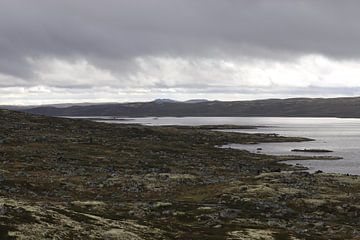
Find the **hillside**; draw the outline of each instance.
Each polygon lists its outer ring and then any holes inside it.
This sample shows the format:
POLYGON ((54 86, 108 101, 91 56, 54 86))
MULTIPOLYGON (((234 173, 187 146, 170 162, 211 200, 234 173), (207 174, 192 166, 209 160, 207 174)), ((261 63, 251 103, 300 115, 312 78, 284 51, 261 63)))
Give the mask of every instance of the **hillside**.
POLYGON ((241 143, 295 141, 307 141, 303 138, 286 138, 276 135, 215 132, 206 127, 151 127, 136 125, 98 123, 85 120, 77 120, 36 116, 10 111, 0 110, 0 159, 1 165, 0 182, 0 239, 85 239, 170 240, 201 239, 225 240, 246 239, 357 239, 360 228, 358 219, 359 213, 359 177, 353 176, 308 173, 296 171, 300 169, 277 162, 291 157, 280 157, 253 154, 243 151, 214 147, 228 143, 241 143))
POLYGON ((108 116, 137 117, 156 116, 160 117, 171 116, 181 117, 188 116, 235 116, 239 117, 252 116, 277 117, 333 117, 356 118, 360 117, 360 97, 352 98, 304 98, 259 100, 249 101, 233 101, 229 102, 221 101, 180 102, 164 101, 143 102, 135 103, 122 103, 102 104, 83 106, 75 106, 59 108, 60 107, 45 106, 21 110, 29 113, 52 116, 108 116))

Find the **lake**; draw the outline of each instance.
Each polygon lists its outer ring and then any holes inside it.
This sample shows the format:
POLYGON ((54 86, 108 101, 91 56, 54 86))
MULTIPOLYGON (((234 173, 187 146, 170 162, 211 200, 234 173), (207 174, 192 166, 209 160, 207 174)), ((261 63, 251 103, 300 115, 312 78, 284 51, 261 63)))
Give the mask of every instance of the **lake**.
MULTIPOLYGON (((254 145, 230 144, 228 147, 239 149, 244 149, 253 152, 257 152, 258 147, 263 149, 258 153, 278 155, 307 155, 311 156, 318 155, 322 155, 338 156, 344 158, 341 160, 326 160, 316 161, 312 160, 306 161, 287 161, 292 164, 300 164, 309 168, 310 171, 322 170, 323 172, 353 174, 360 175, 360 119, 319 118, 299 118, 277 117, 188 117, 180 118, 172 117, 156 118, 151 117, 147 118, 134 118, 106 121, 114 123, 138 123, 148 125, 187 125, 191 126, 206 125, 221 125, 226 124, 243 125, 262 126, 256 129, 242 130, 230 130, 235 132, 258 133, 276 133, 285 136, 297 136, 315 139, 313 142, 289 143, 263 143, 254 145), (295 153, 290 151, 295 148, 300 149, 325 149, 332 150, 332 153, 323 153, 319 154, 313 153, 295 153)), ((106 116, 105 119, 111 119, 106 116)))

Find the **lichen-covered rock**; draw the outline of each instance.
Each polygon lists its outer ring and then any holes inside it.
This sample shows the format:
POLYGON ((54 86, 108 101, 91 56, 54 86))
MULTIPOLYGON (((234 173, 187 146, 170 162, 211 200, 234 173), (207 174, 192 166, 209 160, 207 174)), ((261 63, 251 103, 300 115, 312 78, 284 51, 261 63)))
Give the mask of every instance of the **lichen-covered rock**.
POLYGON ((278 162, 290 157, 269 156, 218 147, 230 142, 247 143, 282 141, 304 141, 304 138, 287 138, 275 135, 234 133, 213 131, 207 127, 178 127, 174 126, 158 127, 106 124, 82 120, 51 118, 0 110, 0 239, 131 239, 135 240, 240 239, 321 239, 359 239, 360 233, 360 177, 335 174, 311 174, 278 162), (1 139, 7 140, 1 144, 1 139))

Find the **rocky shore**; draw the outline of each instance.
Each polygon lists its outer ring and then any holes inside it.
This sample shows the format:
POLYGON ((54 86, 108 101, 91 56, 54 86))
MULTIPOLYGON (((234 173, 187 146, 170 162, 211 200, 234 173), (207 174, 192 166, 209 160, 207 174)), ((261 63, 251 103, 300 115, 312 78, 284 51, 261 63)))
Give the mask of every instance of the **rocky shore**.
POLYGON ((138 125, 97 123, 91 121, 43 117, 4 110, 0 110, 0 239, 94 239, 153 240, 157 239, 202 240, 226 240, 347 239, 360 239, 360 177, 354 176, 321 173, 311 174, 280 162, 284 157, 255 154, 244 151, 215 147, 231 143, 302 141, 310 140, 299 137, 283 137, 272 134, 250 134, 213 131, 208 127, 147 127, 138 125))

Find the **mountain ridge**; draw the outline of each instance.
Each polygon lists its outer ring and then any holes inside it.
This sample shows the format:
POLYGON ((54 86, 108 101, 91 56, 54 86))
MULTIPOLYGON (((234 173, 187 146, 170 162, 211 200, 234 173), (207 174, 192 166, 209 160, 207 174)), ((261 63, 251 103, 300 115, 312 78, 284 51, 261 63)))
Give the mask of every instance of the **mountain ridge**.
POLYGON ((132 117, 148 117, 152 116, 157 117, 227 117, 330 117, 353 118, 360 118, 360 97, 343 97, 341 98, 300 98, 278 99, 251 100, 245 101, 196 101, 190 104, 188 101, 183 102, 171 101, 162 101, 123 103, 98 104, 82 106, 72 106, 60 108, 51 106, 43 106, 27 109, 19 109, 19 111, 42 115, 55 116, 109 116, 132 117))

